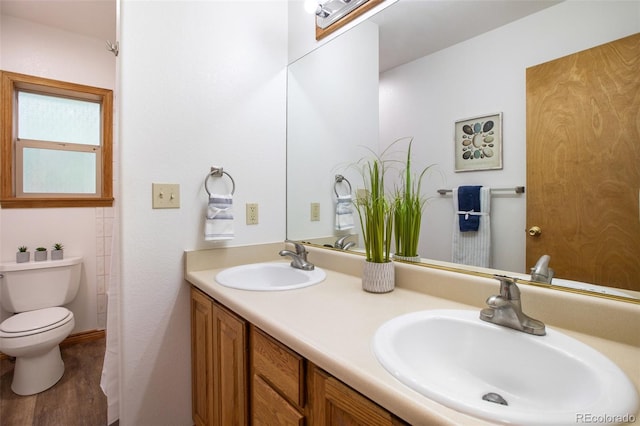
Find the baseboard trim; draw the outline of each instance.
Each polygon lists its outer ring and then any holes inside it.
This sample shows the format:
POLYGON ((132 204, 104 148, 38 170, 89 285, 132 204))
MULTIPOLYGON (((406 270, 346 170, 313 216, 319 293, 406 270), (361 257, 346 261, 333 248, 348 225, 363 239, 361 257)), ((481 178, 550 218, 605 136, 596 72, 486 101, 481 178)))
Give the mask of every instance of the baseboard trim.
MULTIPOLYGON (((105 338, 106 334, 106 330, 90 330, 82 332, 73 334, 69 336, 62 342, 61 342, 60 346, 64 346, 90 341, 97 340, 105 338)), ((9 357, 0 351, 0 361, 9 357)))
POLYGON ((61 343, 61 346, 65 346, 78 343, 97 340, 105 338, 106 334, 106 330, 90 330, 70 335, 61 343))

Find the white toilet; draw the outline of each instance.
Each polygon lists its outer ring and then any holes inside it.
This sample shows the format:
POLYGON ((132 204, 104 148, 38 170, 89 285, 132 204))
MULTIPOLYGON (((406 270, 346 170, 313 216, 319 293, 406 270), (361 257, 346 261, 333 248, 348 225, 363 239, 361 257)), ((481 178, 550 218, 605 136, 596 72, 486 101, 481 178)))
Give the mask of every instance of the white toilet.
POLYGON ((16 358, 13 381, 11 388, 17 395, 29 395, 41 392, 56 384, 64 372, 64 365, 60 353, 59 345, 73 330, 75 323, 73 312, 61 306, 72 301, 76 296, 79 286, 81 271, 82 257, 69 257, 62 260, 18 263, 0 263, 0 303, 4 310, 15 314, 0 323, 0 352, 16 358))

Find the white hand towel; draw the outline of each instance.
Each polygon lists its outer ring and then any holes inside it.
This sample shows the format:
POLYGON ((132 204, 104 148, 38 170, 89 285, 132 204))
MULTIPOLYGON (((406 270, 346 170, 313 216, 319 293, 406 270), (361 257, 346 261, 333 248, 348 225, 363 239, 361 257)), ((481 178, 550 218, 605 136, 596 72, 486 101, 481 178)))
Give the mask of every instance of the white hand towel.
POLYGON ((232 195, 210 194, 205 222, 205 235, 204 239, 208 241, 229 240, 234 238, 234 233, 233 200, 232 195))
POLYGON ((335 227, 336 230, 348 230, 354 228, 354 221, 352 199, 351 195, 342 195, 338 197, 336 206, 335 227))
POLYGON ((453 228, 452 251, 452 261, 456 263, 474 266, 485 267, 491 267, 491 240, 490 217, 490 201, 491 195, 490 188, 483 186, 480 190, 480 202, 481 212, 460 212, 458 206, 458 190, 453 188, 454 217, 453 228), (474 231, 460 232, 458 214, 469 214, 480 215, 480 220, 478 231, 474 231))

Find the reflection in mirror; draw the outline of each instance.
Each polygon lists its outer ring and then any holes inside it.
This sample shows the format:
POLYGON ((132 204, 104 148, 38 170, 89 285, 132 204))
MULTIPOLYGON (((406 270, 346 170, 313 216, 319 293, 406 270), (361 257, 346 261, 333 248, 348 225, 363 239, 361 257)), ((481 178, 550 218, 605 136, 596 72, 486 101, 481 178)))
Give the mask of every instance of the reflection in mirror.
POLYGON ((316 19, 316 40, 319 40, 338 30, 353 21, 360 16, 371 10, 386 0, 305 0, 305 8, 308 3, 317 5, 315 11, 316 19))
MULTIPOLYGON (((526 186, 526 132, 525 71, 529 67, 608 42, 640 31, 640 4, 633 2, 615 1, 535 3, 540 11, 529 9, 521 19, 497 24, 497 28, 483 28, 452 45, 436 46, 437 51, 424 51, 389 64, 377 75, 376 93, 370 96, 356 91, 361 73, 368 82, 371 75, 362 70, 347 72, 338 62, 326 63, 325 59, 308 55, 290 66, 290 74, 303 68, 327 67, 315 83, 335 91, 333 98, 326 97, 318 102, 310 97, 304 99, 305 118, 301 108, 289 108, 288 137, 287 238, 333 244, 341 234, 334 229, 335 198, 333 187, 337 167, 362 157, 361 144, 379 151, 400 137, 413 136, 416 167, 436 163, 446 180, 431 182, 433 187, 425 189, 425 195, 431 198, 424 215, 419 253, 426 264, 451 266, 452 236, 455 215, 451 195, 439 195, 436 189, 476 184, 491 187, 526 186), (498 112, 503 112, 503 169, 454 173, 453 126, 458 119, 498 112), (369 108, 359 111, 356 106, 345 106, 354 99, 371 99, 379 99, 374 118, 369 108), (310 202, 320 202, 320 221, 310 221, 310 202), (617 25, 603 26, 601 22, 615 22, 617 25), (341 90, 336 81, 345 86, 341 90)), ((526 193, 522 195, 498 194, 491 198, 491 267, 523 279, 529 279, 530 264, 525 261, 526 215, 526 193)), ((419 3, 435 3, 430 14, 421 14, 422 22, 434 20, 440 25, 459 28, 450 22, 476 24, 480 15, 467 14, 465 6, 453 12, 456 2, 406 2, 400 1, 366 22, 379 30, 380 39, 371 41, 381 48, 390 43, 400 52, 405 47, 418 45, 418 39, 406 38, 398 28, 385 28, 388 14, 403 15, 403 9, 419 3), (394 34, 395 44, 386 40, 385 34, 394 34)), ((344 37, 351 34, 358 26, 317 50, 325 56, 344 37)), ((591 285, 595 290, 634 296, 635 292, 595 287, 591 285)), ((359 177, 344 173, 356 189, 359 177)), ((422 35, 421 39, 440 40, 446 35, 442 32, 436 37, 422 35)), ((554 279, 560 284, 571 276, 559 276, 554 279)), ((459 266, 464 269, 485 272, 482 268, 459 266)), ((380 65, 386 62, 384 54, 380 53, 380 65)), ((296 74, 295 82, 307 78, 296 74)), ((363 101, 359 107, 371 106, 363 101)))
POLYGON ((640 261, 640 230, 638 192, 640 186, 638 112, 640 108, 640 98, 628 95, 640 93, 640 33, 527 68, 527 175, 528 193, 526 218, 534 233, 527 240, 527 263, 534 263, 544 253, 550 254, 557 275, 579 281, 597 283, 625 290, 640 290, 640 261))
POLYGON ((359 179, 352 169, 343 173, 336 166, 356 161, 363 153, 363 146, 377 151, 378 137, 378 27, 370 22, 365 22, 319 49, 315 50, 289 66, 288 75, 288 122, 294 125, 288 126, 287 163, 287 238, 297 240, 330 237, 324 242, 332 244, 342 233, 335 234, 332 210, 335 203, 335 175, 340 172, 354 185, 359 179), (320 205, 320 220, 311 220, 310 214, 312 202, 320 205))

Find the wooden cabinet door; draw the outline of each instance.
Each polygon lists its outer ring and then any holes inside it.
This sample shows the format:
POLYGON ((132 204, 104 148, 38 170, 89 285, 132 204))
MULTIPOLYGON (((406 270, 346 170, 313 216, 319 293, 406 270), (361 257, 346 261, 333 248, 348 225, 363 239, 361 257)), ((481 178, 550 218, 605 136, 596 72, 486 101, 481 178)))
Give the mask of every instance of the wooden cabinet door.
POLYGON ((213 425, 227 426, 248 425, 247 361, 246 354, 247 347, 246 322, 220 305, 213 303, 213 366, 214 370, 213 379, 214 390, 213 425))
POLYGON ((401 425, 406 424, 386 410, 312 364, 309 369, 309 386, 311 410, 310 408, 311 426, 328 426, 332 425, 349 426, 378 426, 401 425))
POLYGON ((192 413, 194 424, 198 426, 206 426, 212 424, 213 408, 213 361, 212 346, 213 305, 211 300, 200 292, 192 288, 191 293, 191 318, 192 366, 192 413))
POLYGON ((192 383, 192 412, 194 424, 198 426, 245 426, 248 422, 247 364, 246 357, 247 343, 246 322, 193 287, 191 293, 192 383))

